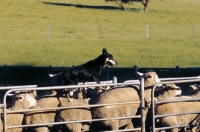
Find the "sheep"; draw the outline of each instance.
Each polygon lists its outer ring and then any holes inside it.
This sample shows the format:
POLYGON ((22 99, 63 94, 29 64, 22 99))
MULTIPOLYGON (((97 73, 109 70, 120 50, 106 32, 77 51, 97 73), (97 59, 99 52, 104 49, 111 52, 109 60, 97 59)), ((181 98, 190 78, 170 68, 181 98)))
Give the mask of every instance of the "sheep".
MULTIPOLYGON (((14 94, 13 96, 11 105, 9 109, 6 110, 10 111, 23 110, 29 109, 31 107, 36 105, 36 94, 37 94, 35 90, 30 90, 32 91, 23 92, 19 92, 14 94)), ((6 125, 10 126, 14 126, 21 125, 24 117, 24 113, 16 113, 14 114, 7 114, 6 119, 6 125)), ((12 129, 8 129, 7 132, 21 132, 22 130, 22 128, 10 128, 12 129)), ((3 131, 3 124, 1 119, 0 122, 0 131, 3 131)), ((2 115, 2 110, 1 113, 2 115)))
MULTIPOLYGON (((55 121, 54 120, 56 113, 57 110, 45 111, 46 110, 42 110, 38 111, 34 111, 26 113, 25 118, 25 123, 26 125, 35 124, 51 123, 55 121)), ((30 109, 47 108, 53 108, 58 107, 59 103, 63 102, 68 100, 66 96, 58 95, 61 94, 56 92, 56 91, 51 91, 44 96, 43 96, 38 99, 37 100, 37 105, 30 108, 30 109)), ((52 129, 53 126, 41 126, 39 127, 31 127, 29 128, 33 131, 40 132, 48 132, 48 129, 52 129)), ((27 129, 30 131, 28 127, 27 129)))
MULTIPOLYGON (((110 88, 108 85, 107 87, 103 87, 87 88, 86 91, 82 91, 82 89, 77 89, 75 92, 76 96, 75 94, 76 99, 75 99, 71 102, 63 102, 59 105, 60 107, 71 106, 88 106, 93 99, 101 93, 106 91, 110 88), (83 98, 84 97, 86 98, 83 98)), ((56 120, 62 122, 60 121, 65 121, 82 120, 92 120, 92 118, 91 111, 89 107, 85 108, 81 108, 65 109, 59 111, 56 120)), ((91 132, 92 126, 91 122, 83 122, 81 123, 75 123, 65 124, 65 126, 66 127, 62 128, 63 125, 58 125, 57 129, 59 129, 56 131, 59 131, 65 128, 69 130, 71 132, 81 132, 90 130, 91 132)))
POLYGON ((200 86, 196 84, 192 84, 194 85, 189 85, 190 88, 188 92, 187 91, 187 95, 194 95, 198 97, 200 97, 200 95, 198 95, 198 92, 200 88, 200 86))
POLYGON ((163 101, 163 99, 168 100, 172 100, 171 98, 172 96, 172 98, 182 94, 182 92, 181 88, 176 85, 177 84, 171 83, 167 83, 169 84, 162 84, 164 85, 160 88, 155 90, 155 94, 156 100, 162 99, 163 101))
MULTIPOLYGON (((94 99, 93 104, 103 104, 114 103, 133 102, 138 102, 140 101, 139 94, 139 87, 138 85, 135 85, 131 86, 123 86, 112 89, 102 93, 94 99)), ((138 109, 140 105, 140 104, 135 103, 133 104, 127 104, 122 105, 98 107, 94 108, 91 109, 93 118, 94 119, 108 118, 123 117, 133 116, 136 115, 138 109)), ((138 73, 138 74, 144 77, 144 85, 145 89, 144 94, 146 101, 147 107, 150 106, 151 98, 151 88, 148 88, 154 85, 155 83, 160 82, 160 80, 155 72, 148 72, 144 74, 140 73, 138 73)), ((130 129, 133 128, 133 127, 131 119, 124 119, 122 120, 110 120, 98 122, 94 123, 99 127, 99 129, 103 128, 103 130, 117 130, 120 128, 125 126, 130 129)))
MULTIPOLYGON (((200 107, 200 102, 198 101, 186 101, 182 102, 173 102, 161 104, 157 104, 155 111, 157 115, 172 114, 178 114, 191 112, 195 112, 199 111, 200 107)), ((197 123, 197 121, 199 118, 199 114, 186 114, 188 115, 183 115, 171 116, 159 118, 160 126, 175 126, 184 125, 188 124, 192 126, 197 123)), ((190 96, 186 96, 174 97, 170 99, 172 100, 179 100, 186 99, 191 98, 189 99, 196 98, 200 98, 200 93, 196 88, 197 85, 192 85, 189 87, 194 88, 195 88, 195 93, 193 90, 193 94, 190 94, 190 96)), ((171 131, 174 132, 178 132, 179 130, 179 128, 172 128, 171 131)), ((194 132, 195 132, 197 128, 195 127, 191 127, 191 131, 194 132)), ((162 101, 165 100, 164 98, 162 101)), ((185 127, 184 129, 186 129, 185 127)))
MULTIPOLYGON (((60 122, 64 121, 68 121, 85 120, 92 120, 92 117, 91 112, 89 107, 85 107, 87 108, 72 108, 60 110, 58 113, 57 121, 60 122)), ((65 126, 69 131, 70 132, 80 132, 89 131, 90 127, 90 126, 92 122, 83 122, 81 123, 73 123, 65 124, 65 126)), ((89 104, 89 100, 91 99, 74 99, 73 102, 64 102, 60 104, 60 107, 71 106, 88 106, 89 104)))

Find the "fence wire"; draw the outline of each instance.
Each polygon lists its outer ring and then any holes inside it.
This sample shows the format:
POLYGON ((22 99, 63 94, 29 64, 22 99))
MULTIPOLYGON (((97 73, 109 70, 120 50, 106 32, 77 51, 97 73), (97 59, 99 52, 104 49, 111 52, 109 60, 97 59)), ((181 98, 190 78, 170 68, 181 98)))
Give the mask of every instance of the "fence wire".
POLYGON ((198 38, 200 33, 200 25, 159 25, 153 25, 149 24, 145 25, 123 25, 117 24, 119 25, 105 24, 70 24, 68 25, 50 25, 28 26, 0 26, 0 41, 10 42, 17 41, 49 41, 49 42, 58 40, 62 41, 85 40, 124 40, 143 39, 147 39, 152 38, 156 39, 160 38, 181 39, 185 39, 193 37, 194 38, 198 38))

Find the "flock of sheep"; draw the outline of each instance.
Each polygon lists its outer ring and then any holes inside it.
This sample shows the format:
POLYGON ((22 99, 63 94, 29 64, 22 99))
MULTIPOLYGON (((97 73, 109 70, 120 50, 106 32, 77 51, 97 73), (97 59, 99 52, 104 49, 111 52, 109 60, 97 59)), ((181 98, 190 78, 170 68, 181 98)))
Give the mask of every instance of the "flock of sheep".
MULTIPOLYGON (((64 90, 53 90, 38 98, 35 90, 19 92, 13 95, 12 102, 7 109, 7 111, 17 110, 42 109, 18 113, 11 113, 6 115, 6 126, 32 125, 31 127, 10 128, 5 131, 10 132, 59 132, 63 132, 67 131, 72 132, 86 132, 106 131, 113 130, 111 131, 134 129, 135 127, 135 131, 140 131, 141 125, 140 118, 124 118, 140 115, 140 100, 141 102, 140 93, 140 87, 139 83, 134 85, 126 85, 111 87, 80 88, 73 91, 73 98, 70 91, 64 90), (120 117, 125 117, 122 119, 114 119, 95 121, 91 121, 97 119, 118 118, 120 117), (97 106, 102 104, 113 104, 113 105, 97 106), (64 123, 55 125, 51 123, 59 123, 62 122, 64 123), (58 107, 62 109, 50 109, 58 107), (124 102, 132 102, 127 104, 124 102), (66 123, 70 121, 73 123, 66 123), (34 125, 35 124, 41 124, 39 125, 34 125)), ((152 101, 151 95, 153 87, 156 83, 157 86, 154 93, 154 102, 169 100, 178 100, 200 98, 199 87, 198 85, 191 85, 187 95, 181 96, 181 89, 176 85, 172 83, 168 83, 161 85, 157 85, 161 82, 158 76, 155 72, 148 72, 146 73, 137 73, 144 78, 144 90, 145 108, 144 106, 145 128, 146 132, 152 131, 152 127, 151 123, 152 119, 151 115, 152 101)), ((194 126, 199 124, 199 116, 200 102, 198 101, 185 101, 183 102, 176 102, 164 103, 156 105, 155 110, 156 115, 171 114, 176 114, 195 111, 196 113, 184 115, 167 116, 156 119, 156 127, 169 126, 177 126, 190 124, 190 127, 178 128, 179 127, 168 129, 165 131, 180 132, 178 131, 197 132, 199 127, 194 126)), ((3 131, 3 113, 0 123, 0 131, 3 131)), ((55 84, 58 76, 59 79, 59 74, 53 78, 55 84)))

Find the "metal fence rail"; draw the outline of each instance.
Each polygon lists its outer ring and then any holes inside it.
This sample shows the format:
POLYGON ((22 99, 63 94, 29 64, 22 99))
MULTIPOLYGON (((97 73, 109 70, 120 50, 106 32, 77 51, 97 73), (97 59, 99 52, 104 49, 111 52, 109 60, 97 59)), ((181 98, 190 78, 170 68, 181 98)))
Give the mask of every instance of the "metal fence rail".
POLYGON ((50 25, 28 26, 5 26, 1 25, 0 27, 0 31, 1 41, 5 42, 22 41, 43 41, 47 42, 56 41, 62 41, 85 40, 108 40, 112 39, 117 40, 123 40, 142 39, 157 38, 155 39, 162 38, 171 38, 169 39, 178 38, 185 39, 193 37, 194 39, 198 39, 198 38, 200 31, 200 26, 198 25, 176 25, 178 24, 167 26, 169 25, 164 25, 160 26, 151 24, 143 25, 135 25, 125 24, 127 25, 121 24, 100 24, 69 24, 67 25, 50 25))

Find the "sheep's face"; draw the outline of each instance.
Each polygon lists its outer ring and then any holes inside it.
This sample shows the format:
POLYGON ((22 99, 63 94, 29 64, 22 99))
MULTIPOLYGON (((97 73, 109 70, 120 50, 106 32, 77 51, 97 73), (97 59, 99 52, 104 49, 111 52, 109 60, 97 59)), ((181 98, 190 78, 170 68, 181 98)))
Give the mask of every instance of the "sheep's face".
MULTIPOLYGON (((155 73, 157 72, 153 72, 141 73, 138 72, 138 74, 142 77, 144 77, 144 83, 145 87, 152 86, 159 82, 161 82, 157 74, 155 73)), ((162 84, 158 84, 160 85, 156 85, 158 86, 162 86, 162 84)))
POLYGON ((36 96, 36 91, 33 90, 29 92, 20 92, 15 95, 13 102, 14 105, 19 105, 24 109, 29 109, 31 107, 36 105, 36 98, 35 100, 36 96))
POLYGON ((164 84, 162 90, 161 89, 162 93, 161 94, 166 97, 174 97, 182 94, 182 92, 181 88, 177 86, 173 83, 168 83, 170 84, 164 84))
POLYGON ((192 85, 189 85, 190 88, 187 94, 189 95, 193 95, 197 94, 199 90, 199 86, 196 84, 192 85))

